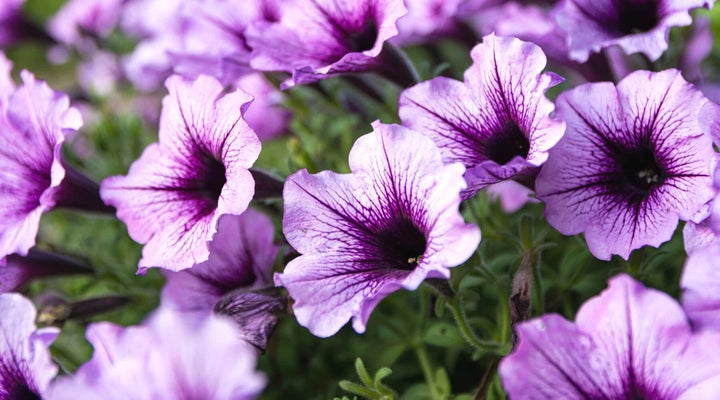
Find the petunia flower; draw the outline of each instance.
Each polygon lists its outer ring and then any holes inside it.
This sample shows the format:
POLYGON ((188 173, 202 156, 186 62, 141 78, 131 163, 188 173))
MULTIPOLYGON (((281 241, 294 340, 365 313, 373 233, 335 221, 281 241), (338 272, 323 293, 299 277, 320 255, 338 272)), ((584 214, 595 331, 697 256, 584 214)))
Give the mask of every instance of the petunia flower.
POLYGON ((555 16, 559 26, 567 32, 570 58, 583 63, 587 60, 591 52, 598 52, 605 48, 616 45, 620 47, 628 54, 641 52, 653 61, 657 60, 668 47, 668 36, 671 27, 691 25, 690 11, 699 7, 711 7, 715 0, 688 0, 684 1, 666 0, 563 0, 558 4, 555 16))
POLYGON ((286 131, 287 125, 291 117, 290 111, 281 107, 283 99, 282 93, 269 83, 261 73, 252 73, 243 76, 233 83, 234 86, 249 93, 254 96, 254 100, 244 116, 250 126, 258 135, 261 141, 273 139, 286 131))
POLYGON ((548 151, 564 135, 564 123, 550 116, 554 109, 553 103, 543 93, 562 79, 553 73, 541 73, 547 61, 539 46, 512 38, 498 37, 491 33, 483 38, 483 43, 475 47, 471 53, 474 63, 465 73, 465 83, 442 77, 423 82, 401 93, 399 114, 403 124, 431 138, 440 149, 445 163, 459 162, 467 166, 465 177, 468 187, 463 196, 468 198, 487 185, 523 175, 534 177, 539 167, 548 158, 548 151))
POLYGON ((215 77, 223 84, 229 84, 249 73, 253 72, 249 65, 251 49, 248 45, 245 36, 247 26, 256 21, 275 21, 278 6, 274 0, 140 0, 129 3, 124 9, 121 25, 126 33, 141 39, 134 52, 124 60, 124 67, 129 79, 142 90, 153 90, 171 73, 193 78, 203 74, 215 77), (146 15, 153 15, 154 19, 148 19, 146 15))
POLYGON ((35 324, 36 312, 35 308, 29 300, 18 294, 12 293, 2 293, 0 297, 0 356, 0 399, 40 399, 46 392, 51 380, 57 375, 58 367, 52 362, 49 347, 60 332, 59 328, 51 327, 37 329, 35 324))
POLYGON ((285 211, 283 222, 283 231, 289 243, 302 255, 290 262, 283 273, 275 276, 275 284, 284 286, 295 301, 293 310, 298 322, 318 337, 332 336, 352 317, 355 331, 362 333, 371 312, 383 297, 400 289, 414 290, 427 278, 449 278, 451 267, 459 265, 470 257, 480 242, 480 232, 477 226, 466 224, 458 211, 460 201, 459 192, 466 186, 462 177, 464 169, 459 163, 444 165, 439 152, 428 138, 401 126, 376 123, 373 132, 358 139, 349 154, 350 174, 342 174, 326 171, 313 175, 304 170, 295 173, 286 181, 284 193, 285 211))
POLYGON ((144 325, 124 327, 105 322, 96 323, 89 326, 86 333, 87 339, 96 348, 93 357, 72 376, 58 379, 44 398, 50 400, 79 399, 96 400, 193 399, 232 400, 248 400, 256 398, 266 383, 264 377, 255 371, 256 356, 254 348, 236 336, 235 325, 227 318, 211 315, 201 321, 184 319, 182 313, 160 308, 144 325))
POLYGON ((160 267, 178 271, 206 261, 209 254, 207 244, 215 232, 218 218, 225 214, 239 215, 244 212, 253 196, 254 182, 248 169, 258 157, 260 146, 258 138, 243 119, 243 115, 251 100, 250 96, 240 90, 222 96, 223 88, 219 81, 203 75, 192 81, 174 75, 166 83, 169 93, 163 100, 158 143, 148 146, 141 157, 131 167, 127 176, 116 176, 105 179, 101 186, 101 196, 106 203, 116 206, 118 218, 126 223, 130 235, 135 241, 145 244, 139 266, 141 272, 150 267, 160 267))
POLYGON ((432 42, 443 37, 455 38, 472 45, 476 44, 478 38, 474 32, 463 24, 466 20, 475 16, 488 8, 492 8, 505 0, 406 0, 407 14, 398 20, 398 36, 392 39, 394 42, 405 45, 426 42, 432 42))
POLYGON ((13 44, 16 41, 23 36, 21 31, 23 23, 22 20, 21 9, 25 1, 26 0, 5 0, 0 3, 0 48, 13 44))
POLYGON ((104 37, 109 35, 118 23, 119 17, 124 0, 70 0, 50 19, 47 26, 49 34, 58 41, 66 45, 74 45, 82 48, 83 36, 92 35, 98 37, 104 37))
POLYGON ((564 137, 552 150, 536 181, 537 197, 546 203, 545 214, 549 223, 563 234, 572 235, 583 232, 591 252, 600 259, 609 260, 614 253, 627 259, 631 251, 645 245, 658 246, 670 238, 680 219, 689 220, 712 196, 710 173, 714 155, 711 141, 699 124, 699 111, 707 100, 695 87, 685 81, 677 70, 658 72, 639 71, 632 73, 615 86, 608 82, 586 84, 561 94, 556 101, 558 117, 567 121, 567 130, 564 137))
POLYGON ((267 337, 266 333, 271 332, 276 322, 275 312, 281 310, 284 299, 261 295, 253 291, 272 287, 271 273, 279 247, 273 244, 274 228, 269 218, 261 213, 250 208, 241 215, 225 215, 219 219, 217 231, 209 245, 209 260, 179 272, 166 271, 167 280, 162 292, 162 306, 193 313, 202 318, 214 310, 231 316, 239 323, 241 334, 259 348, 265 348, 267 337), (241 309, 245 297, 255 305, 262 308, 263 298, 272 312, 264 312, 248 307, 241 309), (231 302, 235 304, 230 311, 224 306, 231 302), (224 305, 217 304, 224 298, 224 305))
POLYGON ((66 163, 61 156, 61 148, 66 136, 79 128, 82 124, 80 113, 70 106, 67 96, 50 88, 45 82, 36 80, 32 74, 26 71, 21 71, 22 85, 16 88, 10 76, 11 63, 0 53, 0 222, 0 260, 10 254, 17 253, 23 256, 34 245, 41 215, 52 208, 61 207, 103 212, 112 211, 102 203, 98 194, 98 185, 66 163))
POLYGON ((683 290, 682 303, 691 322, 696 329, 708 327, 720 331, 720 241, 715 240, 693 250, 689 255, 686 261, 681 279, 680 286, 683 290))
POLYGON ((539 201, 532 196, 532 190, 512 180, 507 180, 495 184, 489 185, 486 190, 486 191, 490 198, 499 200, 503 211, 507 213, 513 213, 519 210, 527 203, 536 203, 539 201))
POLYGON ((563 399, 568 400, 599 399, 638 399, 671 400, 712 399, 720 392, 720 334, 713 332, 693 332, 685 314, 677 302, 665 293, 646 288, 625 274, 610 279, 608 289, 585 303, 578 312, 574 324, 554 313, 518 325, 519 346, 501 362, 499 372, 509 397, 515 400, 563 399))
MULTIPOLYGON (((250 64, 254 69, 266 71, 287 71, 294 75, 282 84, 282 88, 313 82, 344 73, 361 72, 379 72, 387 75, 396 72, 396 66, 388 63, 381 55, 385 41, 397 35, 396 21, 407 12, 402 0, 362 0, 351 2, 339 2, 332 0, 317 0, 311 1, 291 0, 282 4, 279 21, 271 23, 266 21, 250 24, 245 33, 248 45, 253 49, 250 64)), ((407 81, 411 77, 395 76, 394 78, 407 81)))
MULTIPOLYGON (((720 242, 720 237, 718 237, 712 229, 711 224, 711 220, 705 211, 706 218, 699 218, 698 223, 692 220, 688 220, 683 229, 683 242, 686 253, 690 255, 699 249, 711 244, 720 242)), ((697 213, 694 218, 698 218, 697 213)), ((703 207, 704 209, 710 207, 703 207)), ((702 208, 700 213, 702 213, 702 208)))

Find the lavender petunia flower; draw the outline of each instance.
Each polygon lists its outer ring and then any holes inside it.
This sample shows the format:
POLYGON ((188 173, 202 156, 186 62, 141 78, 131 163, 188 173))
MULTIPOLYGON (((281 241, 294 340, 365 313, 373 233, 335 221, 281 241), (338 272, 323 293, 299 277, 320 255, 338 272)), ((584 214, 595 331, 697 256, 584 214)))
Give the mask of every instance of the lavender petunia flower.
POLYGON ((172 0, 141 0, 132 2, 125 7, 122 25, 125 31, 142 39, 133 53, 125 61, 124 66, 129 79, 142 90, 153 90, 171 73, 193 78, 202 74, 214 76, 224 84, 228 84, 253 71, 249 67, 250 48, 245 40, 245 31, 250 22, 274 20, 277 6, 275 0, 172 0), (146 15, 154 15, 150 22, 146 15))
POLYGON ((92 324, 87 330, 86 336, 95 349, 92 359, 82 366, 73 377, 63 377, 53 384, 45 398, 49 400, 81 399, 94 400, 196 399, 221 400, 248 400, 256 398, 266 383, 264 377, 254 370, 256 359, 255 350, 236 335, 235 326, 229 319, 212 315, 201 321, 183 319, 182 313, 160 309, 143 326, 123 327, 104 322, 92 324))
POLYGON ((513 213, 517 211, 527 203, 538 203, 538 200, 531 196, 533 192, 532 190, 512 180, 507 180, 495 184, 489 185, 486 189, 486 191, 491 198, 499 199, 502 209, 507 213, 513 213))
POLYGON ((0 48, 13 44, 17 40, 22 36, 21 30, 22 22, 21 9, 25 1, 26 0, 3 0, 0 4, 0 48))
POLYGON ((643 286, 625 274, 610 279, 608 289, 598 296, 587 301, 579 310, 574 324, 553 313, 518 325, 519 344, 515 351, 501 362, 499 372, 509 397, 515 400, 566 399, 638 399, 671 400, 712 399, 720 392, 720 335, 714 332, 693 332, 685 314, 676 301, 666 294, 643 286))
POLYGON ((455 17, 459 7, 464 0, 409 0, 405 2, 407 9, 407 14, 398 21, 398 36, 393 40, 399 43, 406 44, 410 44, 441 35, 452 31, 455 17))
POLYGON ((461 264, 475 251, 480 240, 480 232, 476 226, 466 224, 457 210, 460 202, 459 192, 466 186, 462 177, 464 168, 458 163, 444 165, 439 152, 427 138, 401 126, 376 123, 373 132, 357 140, 349 155, 351 174, 337 174, 326 170, 313 176, 302 170, 289 177, 284 189, 285 213, 282 227, 288 242, 303 255, 289 262, 283 274, 275 275, 275 284, 284 286, 295 301, 293 309, 299 323, 319 337, 333 336, 352 316, 354 330, 363 332, 372 309, 387 295, 402 288, 413 291, 427 278, 449 278, 449 268, 461 264))
POLYGON ((127 224, 130 236, 136 241, 145 244, 139 266, 141 272, 150 267, 160 267, 178 271, 206 261, 209 253, 207 245, 215 232, 218 218, 224 214, 238 215, 244 212, 253 196, 254 182, 248 169, 258 157, 260 146, 258 138, 243 119, 243 115, 251 100, 250 96, 240 90, 223 96, 223 86, 216 80, 204 75, 192 81, 174 75, 166 83, 169 93, 163 100, 158 143, 148 146, 139 160, 133 163, 127 176, 108 177, 101 185, 101 195, 106 203, 116 206, 118 217, 127 224))
POLYGON ((241 216, 225 215, 219 219, 217 232, 209 244, 209 260, 179 272, 166 272, 167 281, 162 291, 162 306, 192 313, 201 318, 214 311, 231 316, 239 324, 241 336, 260 349, 265 349, 267 338, 277 322, 276 313, 284 309, 285 299, 255 292, 272 286, 271 274, 279 247, 273 244, 274 228, 269 218, 257 211, 248 208, 241 216))
POLYGON ((680 284, 683 290, 682 303, 691 322, 696 329, 708 327, 716 330, 720 330, 720 244, 717 239, 690 253, 685 264, 680 284))
POLYGON ((124 0, 69 0, 48 23, 48 31, 51 36, 63 44, 82 46, 83 36, 92 35, 99 37, 104 37, 110 34, 118 22, 121 9, 124 0))
POLYGON ((256 73, 252 73, 244 76, 234 82, 234 86, 243 90, 251 94, 255 99, 245 114, 245 118, 251 128, 257 133, 259 138, 263 141, 272 139, 285 132, 292 113, 281 107, 282 98, 282 93, 269 83, 262 74, 256 73))
POLYGON ((556 101, 558 116, 568 123, 564 138, 552 150, 536 181, 537 197, 546 203, 545 214, 549 223, 563 234, 571 235, 583 232, 591 252, 598 258, 609 260, 614 253, 627 259, 631 251, 645 245, 658 246, 670 238, 680 219, 689 220, 712 197, 710 171, 713 159, 712 143, 699 124, 698 114, 706 100, 696 88, 685 81, 676 69, 660 72, 636 71, 615 86, 608 82, 586 84, 561 94, 556 101))
POLYGON ((89 58, 82 61, 78 67, 78 82, 80 86, 85 92, 94 94, 105 97, 112 95, 115 91, 118 81, 122 78, 121 68, 118 59, 114 53, 102 50, 95 50, 89 58))
POLYGON ((35 308, 29 300, 18 294, 10 293, 0 294, 0 362, 0 398, 9 400, 22 399, 39 399, 45 394, 50 382, 58 372, 57 366, 52 362, 49 347, 59 333, 59 328, 50 327, 37 329, 35 324, 36 312, 35 308))
POLYGON ((460 162, 468 168, 465 177, 468 187, 463 196, 468 198, 485 186, 521 175, 535 175, 539 166, 547 159, 548 151, 564 135, 564 123, 550 117, 555 105, 543 95, 545 91, 562 80, 556 74, 541 73, 547 61, 539 46, 512 38, 497 37, 492 34, 484 37, 482 44, 475 47, 471 53, 474 63, 465 73, 465 83, 440 77, 405 90, 401 95, 399 113, 403 124, 431 138, 440 149, 445 163, 460 162))
POLYGON ((385 41, 397 35, 396 21, 407 12, 402 0, 363 0, 352 2, 339 2, 332 0, 315 0, 311 1, 291 0, 283 4, 279 21, 274 23, 263 22, 251 24, 245 32, 248 44, 253 50, 250 63, 253 68, 266 71, 289 71, 294 75, 282 84, 282 88, 313 82, 335 75, 354 72, 389 72, 388 68, 393 69, 380 57, 385 41))
POLYGON ((206 312, 211 310, 222 296, 236 289, 256 287, 260 288, 272 285, 271 275, 278 249, 273 243, 274 228, 268 217, 252 209, 248 209, 241 215, 225 215, 218 220, 217 231, 209 244, 209 257, 207 261, 198 264, 189 269, 178 272, 166 272, 167 281, 162 293, 162 305, 184 311, 197 311, 206 312))
POLYGON ((709 217, 696 222, 688 220, 683 229, 683 242, 686 253, 691 254, 697 250, 705 247, 711 244, 720 242, 720 238, 713 231, 710 224, 710 219, 709 217))
POLYGON ((618 45, 628 54, 642 52, 653 61, 658 59, 668 46, 668 35, 671 27, 691 25, 692 20, 689 11, 699 7, 711 7, 715 0, 564 0, 559 4, 555 17, 560 27, 568 32, 568 41, 571 58, 580 62, 586 61, 591 52, 598 52, 607 47, 618 45))
POLYGON ((96 184, 64 162, 61 157, 61 147, 67 135, 82 126, 81 114, 69 105, 69 100, 64 94, 54 91, 44 82, 35 80, 34 76, 25 70, 20 73, 24 84, 16 88, 9 77, 10 63, 0 55, 0 128, 0 222, 0 258, 13 253, 24 255, 34 245, 41 215, 54 207, 65 207, 98 211, 108 211, 99 198, 96 184))

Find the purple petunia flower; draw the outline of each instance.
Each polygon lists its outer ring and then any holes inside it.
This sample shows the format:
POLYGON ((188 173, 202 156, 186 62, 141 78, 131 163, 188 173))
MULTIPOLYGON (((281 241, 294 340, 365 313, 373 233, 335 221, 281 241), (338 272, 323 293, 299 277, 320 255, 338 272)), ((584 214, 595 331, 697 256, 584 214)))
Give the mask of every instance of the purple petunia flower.
POLYGON ((278 248, 273 242, 274 228, 268 217, 253 209, 249 209, 240 215, 224 215, 218 222, 217 231, 209 245, 209 257, 207 261, 198 264, 189 269, 178 272, 166 272, 167 281, 162 294, 162 305, 183 311, 199 311, 206 312, 212 309, 218 300, 224 295, 236 289, 253 287, 260 288, 272 285, 271 274, 278 248))
POLYGON ((513 213, 517 211, 527 203, 538 203, 538 200, 531 196, 533 192, 532 190, 512 180, 507 180, 495 184, 489 185, 486 190, 491 199, 499 199, 502 209, 507 213, 513 213))
POLYGON ((124 0, 69 0, 48 23, 48 32, 53 38, 66 45, 75 45, 82 48, 83 35, 94 35, 98 37, 104 37, 110 34, 118 22, 121 9, 124 0))
POLYGON ((266 383, 264 377, 254 370, 256 361, 255 349, 236 336, 235 325, 227 318, 211 315, 201 321, 183 319, 183 314, 161 308, 143 326, 123 327, 104 322, 92 324, 87 330, 86 337, 95 349, 92 359, 82 366, 73 377, 63 377, 53 384, 45 398, 49 400, 82 399, 92 400, 197 399, 230 400, 248 400, 256 398, 266 383))
POLYGON ((257 22, 249 26, 245 33, 248 44, 253 50, 251 57, 251 66, 257 70, 290 72, 294 75, 282 84, 282 88, 313 82, 335 75, 354 72, 380 72, 391 73, 393 68, 380 57, 385 41, 397 35, 396 21, 407 12, 402 0, 362 0, 351 2, 339 2, 332 0, 315 0, 311 1, 291 0, 283 4, 278 22, 257 22))
POLYGON ((251 94, 255 99, 245 114, 245 118, 249 125, 258 135, 261 141, 269 140, 274 138, 285 132, 291 116, 289 110, 282 108, 281 105, 283 98, 282 93, 269 83, 261 73, 252 73, 244 76, 234 82, 234 86, 243 90, 251 94))
POLYGON ((707 100, 695 87, 685 81, 676 69, 660 72, 636 71, 615 86, 608 82, 586 84, 561 94, 556 101, 558 116, 568 123, 564 138, 552 150, 536 181, 537 197, 546 203, 545 214, 549 223, 563 234, 571 235, 583 232, 591 252, 598 258, 609 260, 614 253, 627 259, 631 251, 645 245, 657 246, 670 239, 679 219, 689 220, 712 197, 710 172, 714 155, 711 141, 699 124, 698 112, 707 100))
POLYGON ((702 247, 693 249, 685 263, 680 285, 683 290, 682 303, 691 322, 696 329, 708 327, 718 330, 720 329, 720 243, 716 240, 702 247))
POLYGON ((463 25, 466 19, 471 18, 496 5, 505 0, 404 0, 407 7, 407 14, 398 21, 398 36, 392 41, 403 44, 411 44, 426 41, 433 41, 443 37, 452 37, 472 45, 476 44, 478 39, 473 31, 463 25))
POLYGON ((126 33, 142 38, 132 55, 126 58, 124 64, 127 76, 140 90, 153 90, 168 76, 173 73, 193 78, 202 74, 214 76, 224 84, 228 84, 253 71, 249 67, 250 48, 246 42, 245 31, 249 24, 256 21, 274 20, 277 6, 274 0, 137 0, 129 3, 124 9, 121 25, 126 33), (154 19, 148 19, 146 15, 153 15, 154 19))
POLYGON ((702 208, 700 212, 693 217, 699 221, 688 220, 683 229, 683 241, 685 250, 687 254, 692 254, 697 250, 713 243, 720 242, 720 238, 713 231, 711 225, 711 219, 708 214, 709 212, 709 206, 707 206, 702 208))
POLYGON ((13 44, 16 41, 23 36, 22 32, 22 27, 23 23, 22 19, 21 10, 25 0, 5 0, 0 3, 0 48, 13 44))
POLYGON ((444 165, 439 152, 429 139, 401 126, 376 123, 373 132, 357 140, 349 155, 351 174, 342 174, 326 171, 313 175, 304 170, 294 174, 286 181, 284 193, 285 209, 283 230, 288 241, 302 255, 289 263, 283 273, 275 276, 275 284, 284 286, 295 301, 293 309, 299 323, 319 337, 333 336, 352 316, 354 330, 363 332, 372 309, 387 295, 402 288, 414 290, 427 278, 449 278, 449 268, 461 264, 475 251, 480 240, 480 231, 475 225, 466 225, 458 211, 460 201, 459 192, 466 186, 462 177, 464 169, 459 163, 444 165))
POLYGON ((553 313, 518 325, 519 344, 515 351, 501 362, 499 372, 509 397, 515 400, 564 399, 651 399, 655 400, 710 399, 720 393, 720 335, 713 332, 693 332, 684 312, 674 299, 662 292, 646 288, 625 274, 610 279, 608 289, 598 296, 587 301, 579 310, 574 324, 553 313))
POLYGON ((111 211, 100 200, 97 184, 68 165, 61 157, 61 147, 67 135, 73 132, 82 125, 82 119, 79 112, 70 106, 67 96, 50 88, 45 82, 36 80, 32 74, 26 71, 21 72, 23 84, 16 88, 10 76, 11 63, 0 53, 0 222, 0 260, 12 253, 23 255, 34 245, 41 215, 52 208, 62 207, 104 212, 111 211))
POLYGON ((254 194, 254 182, 248 169, 258 157, 260 146, 258 138, 243 119, 243 115, 251 100, 250 96, 240 90, 223 96, 223 86, 213 78, 201 76, 193 82, 174 75, 165 83, 170 93, 164 98, 159 133, 159 143, 150 145, 131 167, 128 175, 107 178, 101 185, 101 195, 106 202, 117 207, 117 216, 127 224, 129 233, 134 240, 145 245, 139 266, 141 272, 148 267, 161 267, 177 271, 207 260, 209 252, 207 246, 216 230, 217 219, 224 214, 238 215, 245 211, 254 194))
POLYGON ((465 73, 465 83, 442 77, 419 84, 401 93, 399 113, 403 124, 431 138, 440 149, 445 163, 460 162, 468 168, 465 177, 468 187, 463 197, 470 197, 485 186, 521 175, 535 175, 539 166, 547 159, 548 151, 564 135, 564 123, 550 117, 555 105, 543 95, 546 90, 560 82, 561 78, 552 73, 541 73, 547 61, 539 46, 512 38, 498 37, 492 34, 484 37, 482 44, 475 47, 471 53, 474 63, 465 73))
POLYGON ((699 7, 711 7, 715 0, 564 0, 559 3, 555 17, 560 27, 567 31, 570 57, 580 62, 586 61, 591 52, 598 52, 605 48, 615 45, 620 46, 627 54, 641 52, 654 61, 668 48, 668 36, 671 27, 691 25, 692 20, 689 11, 699 7))
POLYGON ((178 272, 166 272, 167 281, 162 293, 162 306, 197 314, 201 319, 214 310, 231 316, 239 323, 241 336, 263 350, 266 346, 267 334, 271 332, 276 322, 274 312, 284 309, 284 299, 252 292, 253 289, 263 289, 272 286, 271 274, 279 247, 273 244, 274 228, 269 218, 261 213, 250 208, 241 215, 225 215, 219 219, 217 232, 208 246, 210 251, 208 260, 189 269, 178 272), (247 300, 261 309, 242 307, 247 300), (228 303, 233 303, 232 309, 227 309, 228 303), (222 304, 218 303, 224 298, 222 304))
POLYGON ((0 399, 40 399, 46 392, 51 380, 56 376, 58 369, 51 359, 49 347, 60 332, 59 328, 51 327, 37 329, 35 324, 36 312, 34 305, 29 300, 18 294, 12 293, 0 294, 0 362, 0 399))

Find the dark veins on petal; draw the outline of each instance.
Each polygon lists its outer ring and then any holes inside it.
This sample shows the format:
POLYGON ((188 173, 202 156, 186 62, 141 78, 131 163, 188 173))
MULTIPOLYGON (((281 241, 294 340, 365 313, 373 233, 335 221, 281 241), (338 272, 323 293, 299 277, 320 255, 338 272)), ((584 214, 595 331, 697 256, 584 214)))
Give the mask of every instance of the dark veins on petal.
POLYGON ((315 5, 325 18, 328 24, 328 28, 329 32, 335 39, 340 46, 328 55, 326 62, 331 63, 337 62, 348 52, 361 52, 373 48, 378 37, 379 29, 376 19, 376 13, 373 7, 367 8, 359 20, 346 20, 342 18, 338 18, 313 1, 315 5))
POLYGON ((527 157, 529 151, 530 145, 529 141, 517 123, 511 119, 507 119, 500 128, 495 130, 490 136, 480 143, 481 148, 479 152, 489 159, 500 165, 504 165, 516 156, 527 157))
POLYGON ((615 5, 618 13, 617 28, 622 32, 626 34, 640 33, 648 31, 655 27, 658 22, 659 17, 657 0, 615 0, 615 5))
POLYGON ((375 234, 375 238, 380 257, 384 260, 390 263, 393 268, 405 270, 412 270, 420 261, 426 250, 427 245, 427 241, 424 233, 414 222, 403 215, 397 217, 375 234))
POLYGON ((41 398, 30 386, 26 380, 24 374, 20 371, 19 366, 20 360, 17 360, 14 356, 10 356, 8 360, 4 360, 0 359, 0 400, 41 400, 41 398))

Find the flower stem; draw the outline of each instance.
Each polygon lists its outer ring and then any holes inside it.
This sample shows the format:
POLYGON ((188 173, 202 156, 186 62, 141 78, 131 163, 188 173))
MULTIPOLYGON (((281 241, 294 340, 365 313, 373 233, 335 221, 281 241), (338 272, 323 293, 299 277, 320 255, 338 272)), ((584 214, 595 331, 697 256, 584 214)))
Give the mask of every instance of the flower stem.
POLYGON ((458 298, 454 297, 447 300, 447 305, 450 309, 461 333, 468 343, 478 350, 486 352, 493 352, 495 353, 502 352, 502 345, 496 342, 481 340, 468 324, 465 314, 458 298))
POLYGON ((380 55, 382 64, 376 72, 388 79, 396 83, 403 88, 408 88, 420 82, 420 77, 418 72, 414 65, 402 49, 386 41, 380 55))
POLYGON ((116 211, 114 207, 106 205, 101 198, 99 192, 99 185, 63 160, 62 162, 65 170, 65 176, 56 190, 53 196, 56 208, 63 208, 110 215, 114 216, 116 211))
POLYGON ((533 277, 534 291, 536 303, 536 307, 537 315, 542 315, 545 313, 543 291, 541 274, 540 267, 540 256, 538 253, 537 258, 538 258, 534 264, 532 269, 533 277))
POLYGON ((424 344, 419 343, 414 346, 415 351, 426 381, 428 385, 433 399, 437 400, 441 400, 441 397, 436 385, 433 372, 426 349, 424 344))

